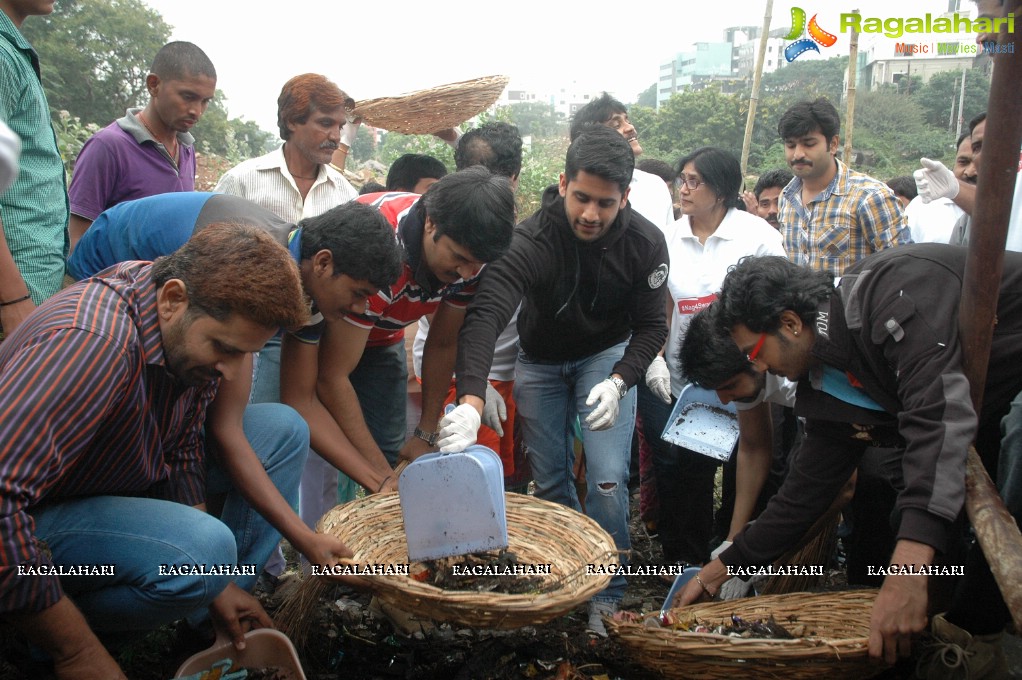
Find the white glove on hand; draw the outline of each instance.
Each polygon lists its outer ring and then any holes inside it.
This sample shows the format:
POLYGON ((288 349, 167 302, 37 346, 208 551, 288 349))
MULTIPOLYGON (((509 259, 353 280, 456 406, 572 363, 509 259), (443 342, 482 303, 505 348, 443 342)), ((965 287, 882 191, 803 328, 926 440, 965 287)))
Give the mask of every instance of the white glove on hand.
MULTIPOLYGON (((720 587, 719 596, 721 600, 729 600, 747 597, 753 589, 754 586, 767 578, 765 575, 756 575, 746 581, 736 576, 728 580, 720 587)), ((719 555, 732 545, 731 541, 725 539, 711 554, 711 560, 719 557, 719 555)))
POLYGON ((615 422, 618 416, 620 407, 619 405, 620 399, 618 388, 613 381, 608 378, 593 387, 587 398, 586 405, 591 406, 599 402, 595 409, 586 417, 585 421, 591 431, 597 431, 610 428, 615 422))
POLYGON ((361 125, 362 119, 359 117, 345 123, 341 128, 340 139, 340 143, 346 145, 350 150, 356 138, 360 124, 361 125))
POLYGON ((747 597, 752 590, 755 583, 766 577, 755 576, 746 581, 736 576, 728 580, 720 586, 719 597, 722 600, 732 600, 747 597))
POLYGON ((922 199, 922 203, 929 203, 940 198, 954 199, 958 194, 960 190, 959 182, 951 170, 938 161, 934 161, 927 158, 921 158, 920 163, 924 167, 913 172, 913 176, 915 180, 918 194, 922 199))
POLYGON ((477 442, 477 432, 480 425, 480 416, 474 407, 468 404, 461 404, 456 407, 439 422, 440 427, 438 445, 443 453, 459 452, 477 442))
POLYGON ((669 405, 672 401, 670 373, 668 367, 664 358, 659 355, 655 357, 645 373, 645 381, 648 388, 659 398, 669 405))
POLYGON ((497 390, 487 381, 486 389, 485 402, 483 409, 481 423, 494 430, 499 437, 504 437, 504 432, 501 423, 507 420, 507 410, 505 402, 503 398, 497 390))

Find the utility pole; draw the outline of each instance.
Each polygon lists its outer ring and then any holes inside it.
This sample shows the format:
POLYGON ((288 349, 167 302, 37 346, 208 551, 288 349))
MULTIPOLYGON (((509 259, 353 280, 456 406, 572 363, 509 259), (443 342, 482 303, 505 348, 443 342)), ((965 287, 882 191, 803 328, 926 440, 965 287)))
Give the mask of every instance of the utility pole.
MULTIPOLYGON (((847 102, 845 132, 845 141, 843 155, 845 164, 851 167, 852 163, 852 152, 854 124, 854 116, 856 93, 857 61, 858 41, 859 33, 852 29, 850 37, 850 46, 848 70, 847 102)), ((859 9, 853 9, 852 14, 859 14, 859 9)))
POLYGON ((751 146, 751 139, 754 127, 755 118, 759 95, 771 20, 772 16, 772 0, 767 0, 758 49, 758 55, 755 63, 753 84, 751 93, 741 156, 741 170, 743 178, 747 172, 747 164, 751 146))

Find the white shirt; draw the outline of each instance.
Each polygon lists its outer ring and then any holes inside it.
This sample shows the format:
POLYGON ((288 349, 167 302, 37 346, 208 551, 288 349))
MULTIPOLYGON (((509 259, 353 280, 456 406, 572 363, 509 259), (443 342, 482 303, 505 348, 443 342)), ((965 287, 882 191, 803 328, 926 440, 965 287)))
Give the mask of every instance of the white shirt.
POLYGON ((918 196, 910 201, 904 212, 911 232, 913 242, 918 243, 932 242, 937 243, 948 243, 955 224, 965 212, 950 199, 942 198, 926 203, 918 196))
POLYGON ((671 326, 665 356, 671 374, 672 392, 677 397, 687 382, 682 374, 678 354, 688 324, 694 314, 706 307, 715 299, 729 268, 745 256, 785 255, 781 233, 760 217, 732 208, 714 233, 702 245, 692 233, 688 215, 682 215, 666 238, 670 260, 669 288, 673 303, 671 326))
MULTIPOLYGON (((507 326, 499 336, 496 342, 492 363, 488 379, 494 381, 513 381, 515 376, 515 367, 518 351, 518 336, 516 323, 520 306, 512 316, 507 326)), ((417 332, 413 342, 413 369, 416 376, 421 380, 421 369, 423 350, 430 325, 427 316, 419 318, 417 332)))
POLYGON ((1022 252, 1022 154, 1020 152, 1019 171, 1016 175, 1016 180, 1010 220, 1009 221, 1006 245, 1006 250, 1013 251, 1022 252))
POLYGON ((304 218, 317 216, 334 207, 357 198, 358 192, 337 170, 327 165, 319 165, 319 173, 304 200, 285 162, 282 146, 267 154, 241 163, 228 171, 221 177, 214 190, 247 198, 289 222, 296 223, 304 218))
POLYGON ((796 401, 795 396, 798 383, 790 381, 786 378, 769 373, 765 373, 765 381, 764 388, 753 402, 734 402, 738 411, 749 410, 764 402, 776 403, 788 407, 793 407, 796 401))
POLYGON ((675 222, 671 195, 664 181, 660 177, 636 168, 633 172, 628 200, 634 210, 661 229, 666 235, 675 222))

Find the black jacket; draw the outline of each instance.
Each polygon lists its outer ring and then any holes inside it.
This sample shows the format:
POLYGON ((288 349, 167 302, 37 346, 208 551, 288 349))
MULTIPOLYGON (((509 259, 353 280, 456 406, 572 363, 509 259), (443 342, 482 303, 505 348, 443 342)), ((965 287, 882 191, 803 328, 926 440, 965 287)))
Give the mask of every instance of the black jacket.
POLYGON ((734 545, 720 556, 729 566, 768 564, 796 542, 829 505, 850 476, 867 445, 902 448, 902 476, 905 482, 896 502, 897 538, 919 541, 940 550, 945 549, 947 529, 961 509, 965 496, 964 467, 968 446, 976 439, 978 451, 996 456, 999 443, 999 421, 1022 386, 1022 253, 1006 252, 981 420, 978 424, 962 364, 963 349, 958 335, 958 313, 966 256, 965 248, 936 244, 916 244, 888 249, 859 261, 843 274, 839 287, 819 309, 814 327, 813 358, 850 374, 883 410, 869 410, 850 405, 820 390, 814 374, 799 383, 795 411, 806 418, 806 437, 784 485, 761 516, 735 538, 734 545))
POLYGON ((469 394, 483 397, 495 342, 521 301, 517 324, 522 350, 534 360, 558 362, 584 358, 629 339, 624 355, 614 368, 630 387, 638 382, 666 339, 666 285, 669 259, 663 233, 626 204, 606 234, 591 243, 578 239, 571 230, 557 185, 545 191, 542 208, 516 227, 508 253, 484 269, 479 289, 469 306, 459 337, 456 370, 459 396, 469 394))

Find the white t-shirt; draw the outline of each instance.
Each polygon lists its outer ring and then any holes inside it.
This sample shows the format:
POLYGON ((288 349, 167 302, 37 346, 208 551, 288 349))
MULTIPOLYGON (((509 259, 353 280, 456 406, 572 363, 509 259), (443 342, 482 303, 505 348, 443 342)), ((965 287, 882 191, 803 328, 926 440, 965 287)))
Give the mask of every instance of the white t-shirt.
POLYGON ((766 373, 764 388, 754 401, 745 403, 741 402, 734 402, 738 411, 749 410, 764 402, 776 403, 788 407, 793 407, 795 403, 795 396, 798 383, 790 381, 783 377, 766 373))
MULTIPOLYGON (((518 335, 516 325, 519 307, 512 316, 508 325, 498 337, 495 347, 491 368, 488 379, 499 381, 514 381, 514 374, 515 364, 518 352, 518 335)), ((421 380, 422 358, 425 342, 429 329, 429 320, 424 316, 419 319, 417 332, 413 342, 413 369, 416 376, 421 380)))
POLYGON ((671 195, 664 181, 660 177, 636 168, 633 173, 628 200, 634 210, 661 229, 666 235, 675 222, 671 195))
POLYGON ((732 208, 714 233, 702 245, 692 233, 688 215, 682 215, 666 238, 670 260, 669 288, 673 303, 671 326, 665 356, 671 375, 672 393, 677 397, 687 382, 682 375, 678 354, 684 334, 693 315, 710 304, 715 299, 729 268, 745 256, 785 255, 781 233, 760 217, 732 208))
POLYGON ((1016 181, 1010 220, 1009 221, 1006 245, 1006 250, 1022 252, 1022 152, 1020 152, 1020 156, 1018 172, 1016 176, 1016 181))
POLYGON ((942 198, 925 204, 918 196, 910 201, 904 212, 911 232, 913 243, 948 243, 955 224, 965 212, 950 199, 942 198))

